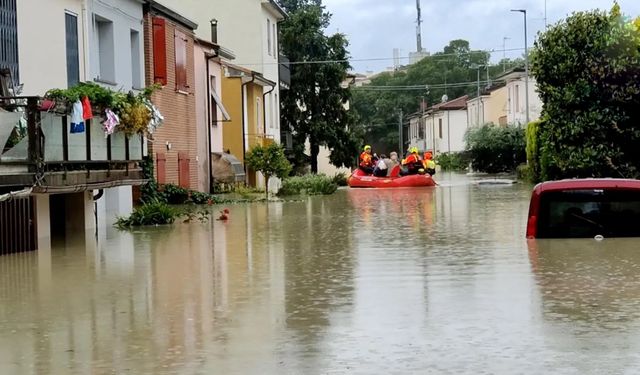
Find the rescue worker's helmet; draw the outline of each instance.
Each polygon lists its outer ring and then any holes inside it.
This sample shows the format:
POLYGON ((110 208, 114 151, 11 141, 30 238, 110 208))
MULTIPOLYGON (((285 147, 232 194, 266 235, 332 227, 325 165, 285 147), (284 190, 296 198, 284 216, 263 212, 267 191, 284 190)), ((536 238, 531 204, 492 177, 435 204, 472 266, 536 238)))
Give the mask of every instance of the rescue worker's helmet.
POLYGON ((410 150, 411 153, 413 154, 413 153, 417 154, 418 152, 418 148, 416 147, 412 147, 410 150))
POLYGON ((369 145, 367 145, 364 147, 364 151, 371 150, 371 146, 369 145))

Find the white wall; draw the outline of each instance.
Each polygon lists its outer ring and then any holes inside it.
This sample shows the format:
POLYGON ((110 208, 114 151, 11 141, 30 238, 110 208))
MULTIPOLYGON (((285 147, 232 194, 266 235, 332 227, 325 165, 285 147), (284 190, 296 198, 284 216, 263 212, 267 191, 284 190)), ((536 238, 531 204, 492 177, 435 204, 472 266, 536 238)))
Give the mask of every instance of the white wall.
POLYGON ((65 12, 67 11, 78 16, 79 51, 80 57, 80 81, 84 80, 84 69, 83 22, 81 0, 17 0, 18 29, 18 43, 20 82, 24 84, 23 95, 42 95, 48 90, 54 88, 67 88, 67 80, 66 47, 65 32, 65 12))
MULTIPOLYGON (((518 124, 522 125, 526 124, 526 87, 524 78, 520 78, 507 83, 508 97, 508 113, 507 118, 509 124, 518 124)), ((542 102, 537 93, 537 84, 534 78, 529 77, 529 97, 530 121, 534 121, 540 118, 540 116, 542 109, 542 102)))
POLYGON ((464 137, 468 127, 467 110, 452 110, 450 111, 441 111, 431 114, 426 117, 425 145, 425 149, 435 150, 436 153, 453 152, 459 152, 464 151, 465 147, 464 137), (442 120, 442 134, 440 134, 440 120, 442 120))
MULTIPOLYGON (((141 72, 145 72, 144 63, 144 44, 143 11, 141 2, 134 0, 91 0, 89 8, 89 38, 91 45, 89 49, 90 53, 90 76, 86 79, 93 80, 100 76, 100 66, 99 43, 97 28, 97 18, 104 18, 113 22, 113 31, 114 53, 113 59, 115 71, 114 84, 100 83, 112 89, 127 92, 134 88, 134 83, 132 77, 133 71, 132 67, 131 30, 137 31, 139 36, 138 47, 140 52, 140 59, 138 66, 141 72)), ((142 74, 142 83, 144 86, 144 74, 142 74)))

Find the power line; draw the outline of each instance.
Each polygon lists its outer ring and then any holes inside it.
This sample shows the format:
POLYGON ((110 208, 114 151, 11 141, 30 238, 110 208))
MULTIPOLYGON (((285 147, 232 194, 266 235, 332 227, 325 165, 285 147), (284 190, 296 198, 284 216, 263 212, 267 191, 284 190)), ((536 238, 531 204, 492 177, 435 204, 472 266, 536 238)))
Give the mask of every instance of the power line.
MULTIPOLYGON (((234 62, 234 65, 245 66, 245 67, 252 66, 277 65, 283 64, 284 65, 301 65, 322 64, 339 63, 362 62, 385 61, 390 61, 394 60, 394 57, 381 57, 377 58, 346 59, 340 60, 328 60, 306 61, 273 62, 251 63, 242 63, 234 62)), ((511 48, 509 49, 502 49, 480 50, 471 51, 463 53, 452 53, 446 54, 442 53, 426 56, 423 59, 435 58, 434 59, 446 57, 455 57, 463 55, 470 55, 482 53, 510 52, 519 51, 524 51, 524 48, 511 48)), ((408 56, 403 56, 398 59, 407 60, 411 58, 408 56)))
POLYGON ((454 88, 470 86, 474 86, 478 84, 483 85, 490 83, 505 83, 507 80, 494 80, 488 81, 487 80, 481 81, 474 81, 451 83, 432 84, 426 85, 400 86, 371 86, 367 85, 351 88, 355 91, 381 91, 379 92, 388 91, 417 91, 433 89, 448 88, 454 88))

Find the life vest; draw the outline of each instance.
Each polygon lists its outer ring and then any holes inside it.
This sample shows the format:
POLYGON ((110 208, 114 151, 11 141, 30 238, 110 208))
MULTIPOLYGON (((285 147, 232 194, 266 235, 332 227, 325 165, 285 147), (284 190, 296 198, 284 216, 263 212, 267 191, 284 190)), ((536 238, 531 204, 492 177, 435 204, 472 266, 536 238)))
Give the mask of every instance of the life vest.
POLYGON ((365 152, 362 152, 360 156, 360 166, 363 167, 371 167, 373 166, 372 157, 369 153, 365 152))
POLYGON ((402 164, 405 165, 411 165, 421 162, 416 154, 411 154, 405 159, 404 159, 402 164))
POLYGON ((424 160, 423 164, 425 168, 426 169, 430 169, 435 170, 436 166, 435 162, 433 160, 429 159, 425 160, 424 160))

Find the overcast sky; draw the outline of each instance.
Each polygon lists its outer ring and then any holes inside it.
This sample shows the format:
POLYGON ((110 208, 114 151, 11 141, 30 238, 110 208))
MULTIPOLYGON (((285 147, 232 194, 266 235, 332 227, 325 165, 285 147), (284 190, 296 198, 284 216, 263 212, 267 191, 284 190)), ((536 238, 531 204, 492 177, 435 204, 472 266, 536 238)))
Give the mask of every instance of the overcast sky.
MULTIPOLYGON (((523 48, 524 44, 523 16, 519 13, 510 13, 510 9, 528 9, 529 46, 531 46, 538 31, 544 28, 544 0, 421 0, 423 24, 422 29, 423 47, 430 52, 440 51, 452 39, 465 39, 469 41, 472 49, 489 49, 502 50, 504 36, 511 38, 506 43, 506 49, 523 48)), ((400 56, 407 56, 411 52, 416 50, 416 4, 415 0, 323 0, 326 7, 333 15, 330 32, 340 31, 348 36, 350 43, 349 49, 353 59, 366 59, 389 58, 383 61, 355 61, 351 64, 356 72, 364 72, 368 70, 379 71, 393 65, 393 48, 400 48, 400 56)), ((547 0, 547 20, 549 24, 554 23, 575 11, 599 8, 609 10, 614 2, 607 0, 547 0)), ((640 14, 640 0, 619 0, 623 13, 634 17, 640 14)), ((506 52, 508 57, 522 56, 523 51, 506 52)), ((497 52, 492 55, 493 62, 503 57, 503 52, 497 52)), ((400 63, 406 63, 409 59, 403 59, 400 63)))

